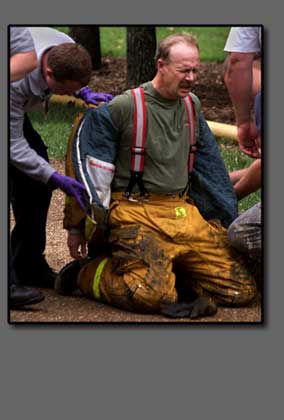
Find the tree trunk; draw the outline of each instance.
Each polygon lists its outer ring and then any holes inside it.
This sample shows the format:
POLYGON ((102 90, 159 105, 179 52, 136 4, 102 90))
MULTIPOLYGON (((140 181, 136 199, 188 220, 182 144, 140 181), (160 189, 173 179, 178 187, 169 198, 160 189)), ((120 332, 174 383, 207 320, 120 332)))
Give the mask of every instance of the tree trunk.
POLYGON ((156 69, 155 68, 154 58, 156 50, 156 36, 155 27, 151 26, 131 26, 127 28, 127 87, 132 88, 136 87, 142 83, 150 80, 154 77, 156 69))
POLYGON ((101 56, 100 37, 99 26, 94 25, 87 26, 69 26, 69 33, 72 38, 86 48, 90 54, 92 59, 92 64, 93 70, 101 69, 102 64, 101 60, 101 56))

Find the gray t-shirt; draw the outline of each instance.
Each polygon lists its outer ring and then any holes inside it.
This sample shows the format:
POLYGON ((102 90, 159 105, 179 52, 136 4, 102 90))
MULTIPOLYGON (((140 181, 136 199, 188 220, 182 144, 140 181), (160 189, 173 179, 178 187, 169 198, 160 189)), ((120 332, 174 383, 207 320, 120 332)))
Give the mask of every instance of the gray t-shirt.
MULTIPOLYGON (((147 113, 147 130, 145 146, 145 155, 143 181, 146 188, 149 192, 156 193, 162 193, 179 192, 183 191, 187 184, 188 178, 188 169, 187 165, 189 150, 189 137, 188 120, 185 105, 181 99, 171 100, 162 97, 154 88, 151 82, 143 83, 147 113)), ((116 174, 113 183, 113 191, 124 191, 128 184, 130 176, 131 160, 131 151, 133 138, 134 108, 133 98, 130 91, 126 91, 124 95, 119 95, 110 102, 109 108, 113 122, 119 133, 119 140, 118 152, 116 162, 116 174)), ((198 127, 200 104, 198 99, 195 95, 191 94, 195 106, 196 118, 196 127, 198 127)), ((139 191, 136 186, 132 192, 139 191)))

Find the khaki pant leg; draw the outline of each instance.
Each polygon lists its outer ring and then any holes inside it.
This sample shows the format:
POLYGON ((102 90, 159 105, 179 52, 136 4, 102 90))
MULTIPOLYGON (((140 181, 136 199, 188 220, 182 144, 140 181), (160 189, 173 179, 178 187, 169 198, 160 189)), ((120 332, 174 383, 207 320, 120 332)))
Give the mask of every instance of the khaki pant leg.
POLYGON ((103 300, 103 298, 100 294, 99 283, 100 278, 100 273, 104 270, 106 265, 109 261, 109 257, 107 255, 103 255, 91 260, 87 263, 83 265, 78 275, 77 282, 79 288, 84 295, 90 298, 95 298, 98 300, 103 300), (97 277, 95 276, 97 272, 97 277))
POLYGON ((111 305, 130 311, 146 313, 154 313, 159 311, 160 303, 177 302, 177 293, 175 287, 175 276, 172 272, 172 262, 163 250, 163 242, 156 233, 151 232, 139 225, 132 225, 118 228, 111 231, 110 241, 113 251, 113 255, 106 260, 104 256, 95 259, 82 267, 78 277, 78 284, 80 289, 86 296, 107 302, 111 305), (99 298, 97 285, 99 284, 99 298), (97 275, 98 270, 102 272, 97 275))
POLYGON ((175 287, 175 276, 172 272, 172 261, 164 250, 163 241, 156 233, 140 225, 129 225, 111 230, 110 242, 113 250, 111 264, 107 266, 102 275, 100 289, 105 299, 111 304, 127 310, 145 313, 151 313, 158 312, 161 303, 172 302, 177 302, 177 293, 175 287))

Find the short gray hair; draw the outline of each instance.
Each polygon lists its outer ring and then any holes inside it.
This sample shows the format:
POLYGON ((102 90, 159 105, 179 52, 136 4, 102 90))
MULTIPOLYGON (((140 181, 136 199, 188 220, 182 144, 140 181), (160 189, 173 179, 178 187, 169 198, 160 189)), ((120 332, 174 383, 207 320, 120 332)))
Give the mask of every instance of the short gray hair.
POLYGON ((180 43, 184 43, 184 44, 196 47, 199 52, 199 47, 197 39, 193 34, 185 33, 177 33, 175 34, 169 35, 169 36, 161 40, 156 51, 155 57, 154 59, 156 64, 159 59, 164 59, 162 60, 167 61, 169 58, 170 50, 172 46, 177 44, 180 43))

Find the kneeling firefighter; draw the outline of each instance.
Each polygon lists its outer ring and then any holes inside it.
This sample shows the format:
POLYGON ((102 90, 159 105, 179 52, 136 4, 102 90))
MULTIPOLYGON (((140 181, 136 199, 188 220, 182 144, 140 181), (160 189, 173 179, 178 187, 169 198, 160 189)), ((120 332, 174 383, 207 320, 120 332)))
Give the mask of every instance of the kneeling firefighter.
MULTIPOLYGON (((191 181, 190 190, 176 194, 168 193, 159 194, 153 193, 147 184, 147 190, 142 196, 137 183, 129 195, 128 187, 138 174, 125 170, 126 176, 115 182, 115 171, 121 168, 113 165, 118 159, 117 145, 119 133, 111 118, 112 103, 90 110, 76 118, 69 142, 66 163, 66 173, 84 183, 88 192, 87 214, 83 212, 72 197, 66 197, 64 226, 68 231, 68 243, 71 254, 76 260, 62 269, 56 280, 56 291, 61 294, 71 294, 77 287, 88 297, 131 311, 157 313, 175 317, 187 316, 194 317, 216 313, 216 304, 233 305, 244 305, 254 297, 254 283, 241 257, 228 246, 225 229, 237 215, 237 202, 215 140, 202 114, 195 117, 198 135, 195 163, 190 175, 191 181), (192 303, 178 304, 178 287, 175 274, 181 273, 188 287, 188 298, 197 297, 192 303), (197 253, 199 242, 204 246, 204 255, 214 254, 213 261, 219 269, 214 271, 209 257, 201 256, 198 262, 197 253), (234 266, 237 280, 231 281, 227 276, 234 266), (193 254, 189 263, 181 258, 183 254, 193 254), (86 244, 88 244, 88 257, 86 253, 86 244), (195 219, 195 229, 191 224, 195 219)), ((135 109, 133 94, 125 96, 135 109)), ((193 103, 196 110, 199 101, 195 97, 193 103)), ((133 127, 135 110, 132 111, 133 127)), ((144 153, 147 160, 147 144, 144 153)), ((131 157, 126 162, 131 166, 131 157)), ((135 154, 131 153, 134 164, 135 154)))
POLYGON ((116 97, 106 105, 87 111, 80 123, 68 148, 67 169, 68 176, 74 176, 85 185, 88 195, 89 210, 85 215, 72 199, 66 204, 64 226, 68 231, 68 244, 71 256, 77 261, 61 270, 56 283, 57 292, 68 293, 78 287, 87 296, 125 310, 143 313, 161 313, 168 316, 188 316, 192 318, 214 314, 218 305, 240 306, 248 304, 256 294, 255 281, 246 266, 244 258, 228 244, 226 227, 237 217, 237 200, 227 172, 219 153, 217 144, 200 110, 200 101, 189 91, 196 79, 199 66, 199 49, 195 38, 188 34, 174 34, 161 41, 156 54, 157 72, 153 80, 116 97), (182 291, 183 299, 190 302, 180 302, 178 283, 188 286, 182 291), (85 255, 88 241, 88 256, 85 255))

